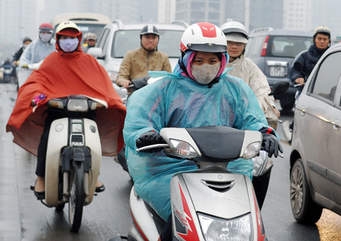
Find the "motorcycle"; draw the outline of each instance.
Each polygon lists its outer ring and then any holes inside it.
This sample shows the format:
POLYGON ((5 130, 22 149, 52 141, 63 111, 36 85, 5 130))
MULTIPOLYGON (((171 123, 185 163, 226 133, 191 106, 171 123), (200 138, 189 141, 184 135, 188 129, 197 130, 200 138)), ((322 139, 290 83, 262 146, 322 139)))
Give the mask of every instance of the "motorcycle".
MULTIPOLYGON (((178 128, 162 128, 160 134, 167 143, 141 147, 138 151, 162 147, 165 153, 169 156, 193 160, 198 167, 197 171, 178 174, 172 177, 170 185, 171 195, 170 194, 171 210, 172 240, 200 240, 213 241, 225 240, 262 241, 267 240, 260 211, 251 181, 248 177, 241 174, 230 173, 226 169, 227 163, 240 157, 248 159, 257 156, 261 148, 262 136, 259 131, 239 130, 229 127, 218 127, 178 128)), ((160 240, 161 229, 166 224, 149 205, 138 196, 132 187, 130 195, 130 205, 133 224, 126 239, 131 241, 154 240, 160 240)), ((123 240, 123 237, 114 237, 111 241, 123 240)))
POLYGON ((40 201, 47 207, 55 207, 57 211, 62 211, 66 203, 68 204, 68 218, 71 225, 71 232, 78 232, 81 225, 83 210, 83 206, 88 205, 92 202, 100 169, 102 155, 101 144, 97 124, 91 117, 98 108, 104 108, 108 105, 104 101, 84 96, 68 96, 68 97, 49 100, 47 104, 49 109, 57 109, 63 111, 66 117, 54 119, 51 125, 48 137, 46 157, 45 186, 45 199, 40 201))
POLYGON ((13 74, 14 68, 12 64, 8 61, 7 61, 3 64, 2 68, 3 74, 3 82, 6 83, 11 83, 14 78, 13 74))

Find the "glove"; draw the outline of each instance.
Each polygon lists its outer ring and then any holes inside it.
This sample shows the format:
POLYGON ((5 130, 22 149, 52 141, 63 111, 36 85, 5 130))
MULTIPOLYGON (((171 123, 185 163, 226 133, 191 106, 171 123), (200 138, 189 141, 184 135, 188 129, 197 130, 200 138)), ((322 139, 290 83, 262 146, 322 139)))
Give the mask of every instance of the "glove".
POLYGON ((283 153, 282 147, 281 146, 277 139, 274 135, 266 133, 262 133, 263 137, 262 146, 262 148, 260 148, 268 153, 268 157, 271 157, 273 154, 276 158, 279 154, 279 152, 283 153))
POLYGON ((21 67, 25 69, 29 69, 29 65, 27 64, 23 64, 21 67))
POLYGON ((132 80, 133 87, 131 87, 134 91, 143 87, 147 85, 148 83, 148 79, 150 78, 148 75, 142 78, 132 80))
MULTIPOLYGON (((154 131, 148 131, 140 136, 136 141, 136 145, 138 149, 139 148, 150 145, 157 144, 161 144, 166 143, 164 139, 162 138, 158 132, 154 131)), ((152 152, 161 150, 159 148, 155 148, 155 149, 146 150, 152 152)))
POLYGON ((31 106, 34 107, 36 106, 44 100, 45 100, 47 96, 44 94, 40 94, 36 96, 32 99, 31 104, 31 106))

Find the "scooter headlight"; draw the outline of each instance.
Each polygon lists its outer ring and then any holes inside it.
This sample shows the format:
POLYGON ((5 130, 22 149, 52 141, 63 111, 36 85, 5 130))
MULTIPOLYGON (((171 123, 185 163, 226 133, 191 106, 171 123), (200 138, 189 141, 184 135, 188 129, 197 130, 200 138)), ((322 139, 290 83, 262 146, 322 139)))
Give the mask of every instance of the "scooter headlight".
POLYGON ((88 111, 88 103, 87 99, 69 99, 67 106, 67 110, 70 111, 80 112, 84 112, 88 111))
POLYGON ((246 159, 250 159, 258 155, 259 152, 261 147, 261 142, 257 142, 259 141, 251 143, 245 148, 244 154, 243 152, 242 157, 246 159))
POLYGON ((199 155, 195 150, 188 142, 182 141, 175 139, 170 139, 169 142, 169 148, 166 150, 165 150, 168 154, 181 158, 188 159, 192 159, 198 157, 199 155))
POLYGON ((205 215, 199 213, 198 215, 203 233, 206 241, 251 241, 252 239, 251 217, 250 213, 245 215, 237 218, 228 220, 205 215))

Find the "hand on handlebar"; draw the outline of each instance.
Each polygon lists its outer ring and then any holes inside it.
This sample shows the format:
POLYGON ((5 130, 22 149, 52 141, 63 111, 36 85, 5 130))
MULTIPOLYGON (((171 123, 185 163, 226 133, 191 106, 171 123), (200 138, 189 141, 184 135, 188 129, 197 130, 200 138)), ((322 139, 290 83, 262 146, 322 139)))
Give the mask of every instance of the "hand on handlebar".
POLYGON ((278 152, 283 153, 283 149, 278 140, 273 134, 263 133, 261 134, 263 135, 262 148, 260 148, 268 153, 268 157, 271 157, 273 154, 276 158, 277 157, 281 154, 278 152))
POLYGON ((301 78, 297 78, 295 81, 295 84, 299 86, 302 85, 304 85, 305 81, 304 82, 304 78, 300 77, 301 78))
POLYGON ((25 69, 29 69, 29 65, 27 64, 23 64, 21 67, 25 69))
MULTIPOLYGON (((153 131, 149 131, 141 135, 136 141, 136 147, 139 148, 155 144, 159 144, 166 143, 165 141, 158 132, 151 130, 153 131)), ((145 151, 153 152, 158 151, 161 149, 152 149, 148 150, 145 151)))
POLYGON ((44 94, 40 94, 38 95, 37 95, 33 98, 31 102, 31 106, 34 107, 36 106, 44 100, 45 100, 47 96, 44 94))
POLYGON ((118 81, 117 84, 122 87, 127 88, 129 88, 131 84, 132 84, 130 80, 124 79, 122 79, 118 81))

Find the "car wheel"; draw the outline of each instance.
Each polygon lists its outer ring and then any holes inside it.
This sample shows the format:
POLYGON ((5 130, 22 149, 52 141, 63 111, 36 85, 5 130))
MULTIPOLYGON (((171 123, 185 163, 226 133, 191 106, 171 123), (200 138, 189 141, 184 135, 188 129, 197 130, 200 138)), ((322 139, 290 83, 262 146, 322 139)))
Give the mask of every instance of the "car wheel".
POLYGON ((304 169, 304 166, 301 159, 298 159, 294 164, 290 172, 290 200, 292 212, 294 217, 298 223, 307 224, 314 224, 319 220, 322 213, 322 207, 315 203, 312 199, 304 169))

